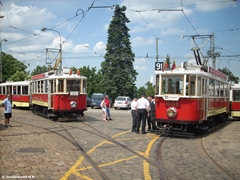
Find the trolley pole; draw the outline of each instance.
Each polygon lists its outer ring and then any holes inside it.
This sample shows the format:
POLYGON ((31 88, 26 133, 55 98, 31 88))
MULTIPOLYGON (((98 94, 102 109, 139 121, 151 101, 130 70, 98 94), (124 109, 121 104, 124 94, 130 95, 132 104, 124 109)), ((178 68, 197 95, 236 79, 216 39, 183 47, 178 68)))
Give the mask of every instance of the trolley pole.
POLYGON ((211 51, 212 65, 215 70, 216 68, 216 60, 215 49, 214 36, 214 32, 211 36, 211 51))

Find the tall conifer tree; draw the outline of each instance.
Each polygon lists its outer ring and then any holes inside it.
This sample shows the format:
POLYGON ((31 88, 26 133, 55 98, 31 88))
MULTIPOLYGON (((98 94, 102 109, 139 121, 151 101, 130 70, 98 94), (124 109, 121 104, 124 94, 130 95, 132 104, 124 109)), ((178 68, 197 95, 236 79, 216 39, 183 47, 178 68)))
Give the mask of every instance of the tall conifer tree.
POLYGON ((122 95, 126 95, 132 97, 134 96, 136 88, 135 83, 137 74, 138 74, 134 68, 133 64, 134 60, 134 53, 132 52, 130 40, 129 29, 125 24, 130 22, 126 16, 124 12, 127 8, 125 6, 121 7, 118 5, 116 5, 113 17, 109 26, 108 31, 108 40, 106 48, 106 53, 104 57, 105 59, 101 64, 101 70, 103 77, 102 85, 105 89, 105 92, 114 100, 117 96, 122 95))

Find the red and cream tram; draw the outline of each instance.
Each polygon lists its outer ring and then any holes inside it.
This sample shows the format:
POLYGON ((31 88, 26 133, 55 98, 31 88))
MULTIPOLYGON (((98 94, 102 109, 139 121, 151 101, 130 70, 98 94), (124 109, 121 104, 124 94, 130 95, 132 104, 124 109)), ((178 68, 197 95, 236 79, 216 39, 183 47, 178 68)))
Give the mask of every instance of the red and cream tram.
POLYGON ((230 116, 234 118, 240 118, 240 84, 233 84, 235 85, 231 86, 230 95, 230 112, 231 110, 230 116))
POLYGON ((1 83, 0 86, 0 101, 3 101, 6 97, 7 94, 10 94, 12 98, 12 106, 15 107, 20 107, 29 108, 30 104, 30 81, 22 81, 18 82, 11 82, 1 83))
POLYGON ((69 120, 82 119, 84 118, 84 111, 87 111, 86 105, 87 83, 87 78, 83 76, 80 76, 80 71, 76 74, 72 74, 71 70, 67 69, 58 69, 53 72, 49 72, 36 75, 32 77, 30 85, 31 89, 31 103, 33 112, 41 115, 56 119, 59 121, 65 121, 69 120))
POLYGON ((156 90, 155 101, 156 115, 155 119, 160 125, 160 127, 169 127, 170 131, 183 132, 195 132, 196 130, 207 129, 212 127, 226 120, 228 116, 229 108, 229 85, 227 76, 219 71, 209 67, 205 67, 198 65, 188 64, 186 61, 179 66, 175 66, 170 69, 164 69, 162 62, 156 62, 155 70, 156 78, 156 90))

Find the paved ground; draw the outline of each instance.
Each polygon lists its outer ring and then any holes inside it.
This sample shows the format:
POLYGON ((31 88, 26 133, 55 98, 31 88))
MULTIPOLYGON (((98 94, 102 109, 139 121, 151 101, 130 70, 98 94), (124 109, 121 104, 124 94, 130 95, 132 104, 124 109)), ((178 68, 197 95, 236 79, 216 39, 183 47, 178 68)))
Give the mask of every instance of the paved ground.
MULTIPOLYGON (((8 128, 4 128, 3 109, 0 107, 0 177, 7 179, 14 179, 18 178, 25 179, 103 179, 99 174, 84 157, 82 152, 70 142, 56 134, 50 132, 52 131, 66 135, 62 130, 57 123, 40 117, 33 114, 29 111, 13 110, 12 127, 8 128)), ((111 110, 113 121, 103 122, 101 116, 101 109, 89 109, 86 113, 86 121, 62 123, 69 131, 75 139, 106 175, 108 179, 133 179, 137 180, 146 179, 164 179, 161 170, 156 166, 158 158, 157 154, 162 137, 152 133, 147 133, 146 135, 131 133, 131 118, 129 110, 111 110)), ((198 137, 193 139, 179 138, 166 138, 161 147, 161 153, 163 168, 168 179, 232 179, 214 165, 209 159, 203 151, 201 147, 201 142, 214 160, 231 174, 234 179, 240 179, 239 173, 240 155, 240 122, 234 121, 218 131, 202 138, 198 137)))

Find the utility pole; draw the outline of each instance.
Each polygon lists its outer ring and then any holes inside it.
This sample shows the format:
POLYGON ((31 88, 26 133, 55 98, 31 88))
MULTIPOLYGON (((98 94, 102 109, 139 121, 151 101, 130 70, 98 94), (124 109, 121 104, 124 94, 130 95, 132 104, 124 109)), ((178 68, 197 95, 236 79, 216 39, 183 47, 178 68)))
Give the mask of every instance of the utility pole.
POLYGON ((156 38, 156 62, 158 62, 158 56, 159 58, 158 51, 158 38, 156 38))
POLYGON ((6 42, 8 41, 5 39, 4 39, 0 41, 0 83, 2 83, 2 63, 3 65, 2 56, 2 43, 3 41, 6 42))

